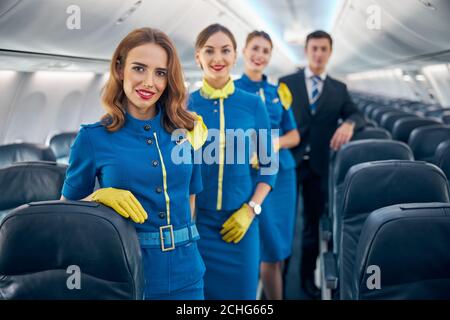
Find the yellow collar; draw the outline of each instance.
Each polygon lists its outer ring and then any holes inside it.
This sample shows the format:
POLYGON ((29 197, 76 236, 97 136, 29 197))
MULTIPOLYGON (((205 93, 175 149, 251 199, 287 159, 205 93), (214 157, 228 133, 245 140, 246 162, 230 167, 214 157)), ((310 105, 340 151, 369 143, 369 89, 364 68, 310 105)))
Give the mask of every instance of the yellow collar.
POLYGON ((211 86, 204 78, 201 90, 202 95, 206 98, 211 99, 217 99, 221 98, 226 99, 226 98, 234 93, 235 89, 234 83, 232 79, 230 77, 230 79, 224 87, 220 89, 216 89, 211 86))

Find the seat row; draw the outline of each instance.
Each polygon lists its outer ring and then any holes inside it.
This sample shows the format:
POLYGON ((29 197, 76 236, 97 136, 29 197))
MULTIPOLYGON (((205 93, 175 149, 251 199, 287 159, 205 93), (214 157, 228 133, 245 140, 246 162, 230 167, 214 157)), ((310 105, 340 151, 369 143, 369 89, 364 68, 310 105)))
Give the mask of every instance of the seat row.
MULTIPOLYGON (((408 281, 398 279, 399 290, 394 284, 396 280, 391 285, 385 280, 396 276, 400 279, 402 274, 393 262, 396 256, 395 252, 404 252, 404 248, 399 244, 405 242, 416 243, 421 241, 429 246, 424 252, 424 246, 408 247, 408 252, 416 256, 427 254, 430 266, 438 266, 444 263, 450 269, 449 259, 438 254, 443 237, 434 239, 434 233, 392 233, 384 234, 391 242, 377 242, 381 231, 386 229, 384 223, 391 223, 401 229, 402 221, 408 221, 407 214, 412 213, 424 216, 417 220, 420 228, 420 220, 440 212, 444 219, 449 209, 440 210, 449 206, 449 189, 447 179, 442 170, 435 165, 419 161, 413 161, 414 155, 410 147, 403 142, 391 140, 371 140, 352 141, 331 156, 330 163, 328 211, 321 221, 320 230, 320 261, 322 297, 326 299, 336 298, 347 299, 365 299, 380 298, 385 299, 431 297, 425 290, 434 290, 439 284, 424 281, 437 275, 433 271, 420 273, 416 268, 420 268, 419 259, 411 264, 411 273, 408 281), (381 282, 385 286, 376 292, 365 286, 369 267, 381 273, 381 282), (372 247, 377 248, 377 258, 373 260, 372 247), (366 265, 367 261, 378 260, 377 264, 366 265), (372 238, 362 229, 372 232, 372 238), (384 257, 382 251, 391 252, 384 257), (367 268, 361 270, 363 263, 367 268), (389 261, 388 256, 394 259, 389 261)), ((434 162, 444 166, 450 162, 449 143, 445 142, 439 146, 434 162)), ((450 282, 445 295, 436 288, 436 296, 450 299, 450 282)), ((442 218, 429 218, 436 223, 442 218)), ((445 276, 450 280, 450 271, 445 276)), ((443 238, 450 241, 450 235, 443 238)))
POLYGON ((70 148, 76 136, 77 132, 67 132, 65 133, 57 134, 50 139, 48 146, 29 143, 17 143, 2 145, 0 147, 0 168, 6 167, 16 162, 37 161, 54 161, 67 164, 70 153, 70 148))

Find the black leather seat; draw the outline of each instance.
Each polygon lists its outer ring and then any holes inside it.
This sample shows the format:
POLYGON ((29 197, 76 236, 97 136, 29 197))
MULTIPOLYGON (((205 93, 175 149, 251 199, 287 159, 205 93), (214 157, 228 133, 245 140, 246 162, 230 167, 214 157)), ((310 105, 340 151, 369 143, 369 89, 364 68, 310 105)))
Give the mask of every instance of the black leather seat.
POLYGON ((384 108, 379 108, 373 111, 372 114, 372 119, 378 124, 380 124, 380 121, 383 115, 389 112, 395 111, 395 109, 391 107, 382 107, 384 108))
POLYGON ((445 114, 447 115, 443 115, 441 118, 443 123, 446 124, 450 124, 450 114, 445 114))
POLYGON ((450 139, 450 126, 438 125, 428 126, 417 128, 412 131, 408 142, 414 154, 415 159, 424 161, 433 162, 436 150, 439 144, 444 141, 450 139))
POLYGON ((370 214, 363 226, 355 257, 354 271, 352 275, 352 285, 349 299, 394 299, 398 300, 411 299, 450 299, 450 255, 448 251, 448 243, 450 243, 450 203, 423 203, 421 204, 404 204, 391 206, 380 209, 370 214), (376 272, 379 272, 379 279, 381 284, 378 288, 374 287, 376 272))
POLYGON ((31 202, 49 200, 56 200, 60 198, 61 194, 61 190, 64 182, 67 166, 53 162, 24 162, 20 163, 16 163, 6 168, 0 169, 0 221, 5 214, 19 206, 31 202))
POLYGON ((399 111, 392 111, 394 112, 389 112, 384 114, 381 119, 380 122, 380 126, 384 128, 390 132, 392 132, 394 124, 398 119, 407 118, 418 118, 417 116, 403 112, 399 111))
POLYGON ((378 126, 377 123, 372 120, 370 120, 367 118, 365 118, 365 128, 370 127, 376 127, 378 126))
POLYGON ((0 168, 6 167, 16 162, 35 161, 56 161, 55 156, 50 148, 34 144, 28 143, 18 143, 16 144, 12 144, 4 145, 0 146, 0 168))
POLYGON ((391 134, 386 130, 382 128, 376 127, 366 127, 361 130, 356 132, 355 132, 351 140, 354 141, 358 140, 371 139, 392 139, 391 134))
POLYGON ((401 119, 396 121, 392 131, 392 135, 393 139, 405 142, 406 143, 408 142, 411 132, 416 128, 424 126, 440 124, 434 120, 427 119, 421 118, 407 118, 401 119))
MULTIPOLYGON (((340 295, 341 299, 352 299, 352 285, 355 269, 355 257, 362 227, 365 221, 371 212, 390 205, 408 203, 449 202, 449 191, 446 178, 443 172, 435 165, 423 162, 392 160, 359 164, 352 167, 345 178, 341 213, 342 222, 340 226, 341 230, 341 236, 339 240, 339 263, 340 295)), ((394 246, 395 242, 390 244, 394 246)))
POLYGON ((446 140, 446 141, 441 142, 436 149, 434 160, 433 162, 439 167, 441 168, 447 177, 448 180, 450 180, 450 140, 446 140))
POLYGON ((67 164, 68 163, 71 147, 76 137, 77 132, 67 132, 65 133, 61 133, 56 135, 51 138, 49 144, 56 158, 57 163, 58 162, 67 164))
POLYGON ((439 106, 437 107, 430 107, 424 112, 425 116, 430 117, 439 117, 447 110, 439 106))
POLYGON ((0 224, 0 298, 5 299, 142 299, 144 283, 141 251, 132 221, 123 218, 111 209, 93 202, 57 201, 31 203, 18 208, 11 212, 0 224))
POLYGON ((372 103, 374 104, 370 104, 367 108, 365 108, 364 112, 366 117, 370 119, 372 119, 372 114, 375 110, 379 108, 383 108, 385 106, 378 104, 380 103, 372 103))
POLYGON ((339 211, 342 204, 342 200, 344 193, 344 184, 345 178, 349 170, 355 165, 367 162, 383 160, 413 160, 413 154, 408 145, 399 141, 387 140, 362 140, 349 143, 343 146, 336 155, 330 172, 329 187, 329 214, 332 220, 333 230, 333 250, 337 253, 339 246, 338 240, 340 239, 340 218, 339 211))

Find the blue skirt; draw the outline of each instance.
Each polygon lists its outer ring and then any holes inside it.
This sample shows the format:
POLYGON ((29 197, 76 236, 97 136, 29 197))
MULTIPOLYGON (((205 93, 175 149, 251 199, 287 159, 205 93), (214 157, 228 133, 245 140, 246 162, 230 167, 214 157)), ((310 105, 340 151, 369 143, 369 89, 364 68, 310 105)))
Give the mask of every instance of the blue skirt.
POLYGON ((294 237, 296 214, 296 173, 295 169, 284 170, 280 169, 277 175, 275 186, 263 203, 261 216, 259 216, 260 224, 261 250, 261 261, 272 263, 284 260, 291 255, 293 241, 294 237))
POLYGON ((206 267, 204 279, 204 292, 206 300, 256 300, 259 272, 260 250, 258 219, 254 220, 242 240, 238 244, 224 242, 220 233, 222 225, 231 215, 234 211, 214 211, 199 209, 197 211, 197 226, 200 236, 198 243, 199 249, 206 267))

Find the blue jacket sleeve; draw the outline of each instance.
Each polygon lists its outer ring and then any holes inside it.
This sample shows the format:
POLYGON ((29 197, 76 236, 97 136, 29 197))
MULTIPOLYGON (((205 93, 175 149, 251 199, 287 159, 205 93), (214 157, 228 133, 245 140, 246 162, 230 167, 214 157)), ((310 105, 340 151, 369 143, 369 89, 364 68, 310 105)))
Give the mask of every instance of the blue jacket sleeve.
POLYGON ((257 98, 257 105, 254 110, 259 110, 256 112, 257 132, 257 152, 259 164, 256 180, 256 184, 262 182, 266 183, 273 188, 276 180, 276 174, 278 170, 278 153, 274 153, 273 149, 269 116, 266 108, 261 98, 257 98))
POLYGON ((287 109, 287 110, 283 108, 283 112, 281 124, 281 127, 284 133, 286 133, 297 128, 297 126, 292 109, 292 108, 287 109))
POLYGON ((94 151, 92 144, 89 138, 88 128, 82 127, 79 132, 71 148, 70 158, 65 180, 62 191, 62 195, 66 198, 72 200, 80 200, 92 193, 95 185, 96 169, 94 151))

